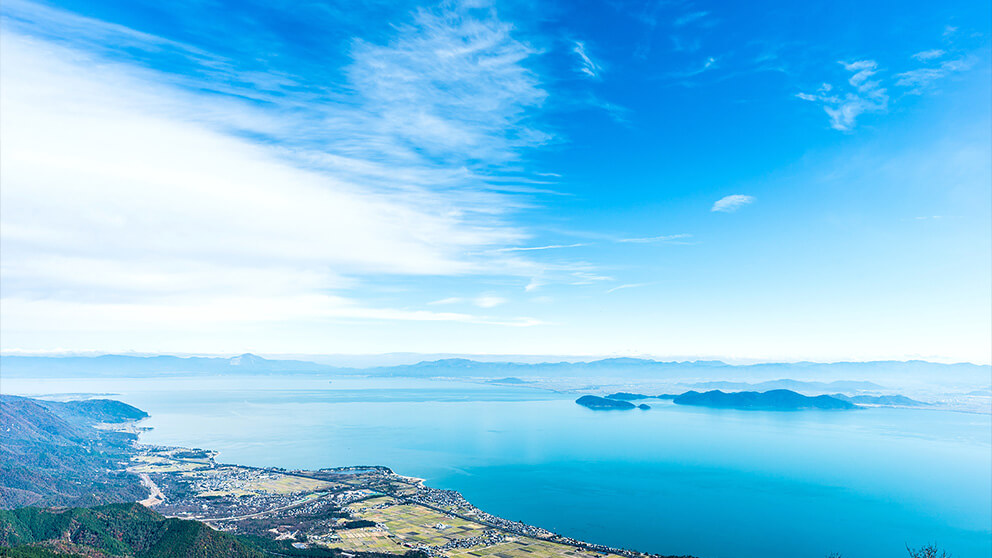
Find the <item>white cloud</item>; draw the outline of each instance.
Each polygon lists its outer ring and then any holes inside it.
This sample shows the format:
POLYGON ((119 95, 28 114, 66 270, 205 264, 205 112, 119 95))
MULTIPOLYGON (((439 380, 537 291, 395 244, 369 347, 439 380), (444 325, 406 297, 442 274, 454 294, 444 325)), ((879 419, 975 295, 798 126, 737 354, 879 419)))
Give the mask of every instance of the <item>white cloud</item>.
MULTIPOLYGON (((831 127, 841 131, 851 131, 856 127, 858 118, 865 113, 887 111, 890 98, 888 93, 879 79, 873 79, 879 72, 878 64, 873 60, 864 59, 851 62, 840 62, 846 71, 852 72, 847 81, 850 88, 847 92, 837 91, 830 83, 824 83, 815 93, 799 92, 794 96, 802 100, 821 104, 829 118, 831 127)), ((954 59, 946 60, 935 65, 930 65, 895 74, 895 86, 908 89, 906 93, 916 95, 922 94, 940 80, 953 73, 966 71, 975 64, 974 56, 963 56, 954 59)), ((940 49, 932 49, 914 53, 911 58, 925 64, 935 64, 939 60, 946 57, 948 53, 940 49)), ((949 27, 945 34, 952 33, 956 30, 949 27)))
POLYGON ((944 76, 946 72, 939 68, 922 68, 897 74, 898 81, 896 83, 897 86, 906 87, 917 89, 927 86, 944 76))
POLYGON ((558 249, 573 248, 587 246, 583 243, 574 243, 576 244, 560 245, 551 245, 527 247, 509 247, 496 249, 495 252, 510 252, 533 251, 538 251, 558 249))
POLYGON ((496 19, 494 15, 473 15, 468 8, 457 7, 446 11, 418 10, 412 24, 399 26, 395 40, 383 45, 357 40, 352 50, 354 62, 348 69, 349 78, 372 118, 351 131, 359 134, 353 141, 360 144, 370 132, 376 142, 385 134, 401 145, 457 160, 498 162, 516 158, 518 148, 541 145, 551 137, 527 123, 527 108, 540 106, 548 94, 540 87, 538 77, 522 63, 536 51, 511 35, 512 26, 496 19))
POLYGON ((945 54, 944 50, 937 49, 928 50, 919 52, 912 55, 912 59, 913 58, 920 61, 927 61, 939 58, 945 54))
POLYGON ((464 299, 460 297, 449 297, 429 302, 428 305, 444 305, 459 304, 464 302, 464 299))
POLYGON ((505 298, 490 294, 483 294, 471 299, 467 299, 460 297, 450 297, 437 300, 427 303, 430 305, 449 305, 470 303, 475 306, 485 309, 491 309, 505 304, 509 301, 505 298))
POLYGON ((698 21, 708 16, 709 12, 703 11, 699 11, 686 14, 680 17, 673 21, 673 25, 678 26, 684 26, 691 23, 698 21))
POLYGON ((863 60, 850 63, 840 62, 846 70, 855 73, 848 79, 851 86, 858 87, 863 87, 867 79, 877 72, 877 63, 872 60, 863 60))
POLYGON ((509 301, 502 297, 491 295, 483 295, 473 299, 473 304, 481 308, 487 309, 496 307, 507 303, 509 301))
MULTIPOLYGON (((270 111, 226 97, 195 93, 173 85, 174 78, 5 29, 0 64, 3 125, 0 129, 0 205, 4 333, 44 332, 44 324, 76 324, 93 331, 114 327, 129 331, 159 328, 158 320, 203 320, 223 322, 330 318, 445 321, 532 326, 536 320, 370 307, 327 291, 351 288, 366 275, 467 275, 479 273, 532 276, 542 267, 534 262, 495 252, 494 248, 520 243, 527 236, 500 216, 518 206, 513 197, 487 190, 471 167, 472 159, 485 159, 489 175, 498 174, 498 162, 513 160, 521 148, 539 145, 548 138, 526 124, 526 113, 545 98, 534 76, 521 63, 531 50, 511 38, 506 24, 455 14, 423 13, 389 45, 356 44, 349 74, 359 95, 354 103, 325 102, 319 118, 270 111), (226 132, 233 129, 288 139, 273 146, 226 132), (289 140, 295 131, 309 138, 309 148, 289 140), (325 127, 319 134, 310 119, 325 127)), ((132 41, 152 41, 137 33, 132 41)))
POLYGON ((587 54, 585 44, 579 41, 574 41, 573 52, 579 56, 581 63, 579 69, 580 72, 592 78, 598 78, 602 67, 595 63, 587 54))
POLYGON ((677 244, 687 244, 692 235, 687 233, 679 233, 681 234, 665 235, 651 237, 629 238, 618 239, 617 242, 626 243, 654 243, 677 244))
POLYGON ((16 317, 20 327, 29 330, 57 333, 66 331, 111 332, 126 330, 137 324, 148 324, 157 331, 167 331, 182 328, 208 331, 212 328, 229 324, 246 325, 256 323, 309 323, 330 318, 352 320, 450 322, 521 327, 543 325, 542 321, 530 317, 508 318, 497 318, 452 312, 438 312, 364 307, 344 298, 326 295, 311 294, 288 297, 215 297, 200 301, 183 300, 133 303, 91 303, 83 301, 66 301, 9 299, 4 301, 4 313, 16 317))
POLYGON ((956 59, 947 60, 935 67, 925 67, 897 74, 896 85, 910 89, 909 94, 921 94, 938 81, 951 74, 968 70, 974 64, 970 58, 964 57, 956 59))
POLYGON ((800 92, 795 95, 798 99, 820 103, 829 118, 831 127, 841 131, 850 131, 855 127, 859 116, 868 112, 881 112, 887 110, 889 98, 886 89, 882 88, 879 81, 870 79, 878 72, 877 62, 871 60, 860 60, 852 62, 838 62, 848 71, 852 73, 847 82, 853 88, 845 94, 829 94, 835 89, 830 83, 823 83, 816 94, 800 92))
POLYGON ((622 284, 607 290, 606 294, 612 293, 621 290, 635 288, 639 288, 656 284, 654 283, 634 283, 630 284, 622 284))
POLYGON ((716 201, 711 208, 711 212, 733 212, 746 205, 753 203, 755 200, 754 196, 739 194, 726 196, 716 201))

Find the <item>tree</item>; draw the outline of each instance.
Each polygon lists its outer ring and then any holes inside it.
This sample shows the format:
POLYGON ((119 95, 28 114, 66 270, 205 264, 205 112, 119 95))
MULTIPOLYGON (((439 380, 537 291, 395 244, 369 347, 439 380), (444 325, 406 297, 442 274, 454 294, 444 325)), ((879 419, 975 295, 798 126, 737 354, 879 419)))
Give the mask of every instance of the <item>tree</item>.
POLYGON ((941 550, 934 544, 928 544, 916 549, 911 548, 907 546, 907 551, 910 557, 911 558, 951 558, 951 555, 946 552, 941 550))

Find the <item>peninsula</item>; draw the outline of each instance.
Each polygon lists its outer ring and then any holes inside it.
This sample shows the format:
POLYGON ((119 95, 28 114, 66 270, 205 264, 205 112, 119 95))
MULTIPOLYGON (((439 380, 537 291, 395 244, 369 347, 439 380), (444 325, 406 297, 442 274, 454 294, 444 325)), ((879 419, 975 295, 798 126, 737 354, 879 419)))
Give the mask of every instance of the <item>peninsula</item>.
POLYGON ((537 527, 495 516, 473 506, 457 492, 428 487, 419 479, 403 476, 381 466, 338 467, 315 470, 291 470, 216 463, 214 451, 138 444, 138 420, 148 415, 133 407, 109 400, 57 403, 0 394, 0 405, 5 431, 0 443, 5 459, 0 478, 0 556, 132 556, 136 558, 232 556, 250 558, 269 556, 360 558, 478 558, 658 558, 653 555, 580 541, 537 527))

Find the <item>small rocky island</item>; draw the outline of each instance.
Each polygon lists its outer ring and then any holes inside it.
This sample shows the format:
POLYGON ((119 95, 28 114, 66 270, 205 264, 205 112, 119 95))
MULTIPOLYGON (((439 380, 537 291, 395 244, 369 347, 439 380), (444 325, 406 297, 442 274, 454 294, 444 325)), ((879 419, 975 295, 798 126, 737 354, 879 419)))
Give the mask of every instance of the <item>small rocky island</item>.
POLYGON ((577 399, 575 403, 594 410, 631 410, 637 408, 634 404, 627 401, 613 399, 590 395, 585 395, 577 399))

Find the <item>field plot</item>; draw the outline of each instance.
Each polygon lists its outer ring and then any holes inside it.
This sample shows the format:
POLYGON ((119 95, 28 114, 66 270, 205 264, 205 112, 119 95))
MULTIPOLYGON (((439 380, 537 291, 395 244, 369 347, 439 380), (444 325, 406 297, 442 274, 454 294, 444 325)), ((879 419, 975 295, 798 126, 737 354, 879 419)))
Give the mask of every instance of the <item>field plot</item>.
POLYGON ((337 531, 338 540, 325 543, 329 546, 346 550, 403 553, 410 549, 403 546, 401 541, 384 529, 376 527, 363 528, 337 531))
POLYGON ((332 483, 318 480, 292 476, 282 475, 264 475, 256 478, 247 483, 244 488, 251 491, 262 492, 273 494, 290 494, 302 492, 310 492, 321 491, 336 486, 332 483))
MULTIPOLYGON (((523 537, 519 537, 514 540, 490 546, 480 547, 475 547, 468 549, 453 549, 445 553, 450 558, 559 558, 564 557, 587 558, 600 557, 605 555, 592 552, 582 551, 573 547, 523 537)), ((615 555, 606 555, 607 558, 622 558, 615 555)))
POLYGON ((386 505, 397 505, 397 501, 389 496, 378 496, 349 504, 347 508, 360 514, 367 510, 386 505))
POLYGON ((485 526, 442 514, 421 506, 402 504, 379 509, 368 509, 360 513, 361 518, 386 525, 390 532, 406 542, 433 546, 446 544, 448 541, 480 535, 486 528, 485 526))
POLYGON ((127 470, 136 473, 169 473, 193 471, 206 467, 206 463, 196 462, 179 461, 155 455, 138 455, 132 460, 132 464, 127 470))

